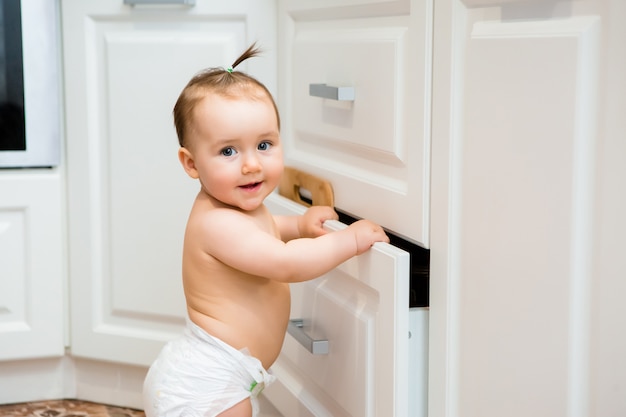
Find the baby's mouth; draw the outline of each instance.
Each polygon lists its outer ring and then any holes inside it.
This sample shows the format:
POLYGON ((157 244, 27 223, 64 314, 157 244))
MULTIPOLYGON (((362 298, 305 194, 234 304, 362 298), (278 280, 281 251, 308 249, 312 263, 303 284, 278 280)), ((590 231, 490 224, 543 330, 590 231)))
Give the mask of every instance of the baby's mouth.
POLYGON ((240 186, 240 187, 244 189, 251 190, 257 188, 259 185, 260 187, 261 182, 254 182, 256 183, 252 183, 240 186))

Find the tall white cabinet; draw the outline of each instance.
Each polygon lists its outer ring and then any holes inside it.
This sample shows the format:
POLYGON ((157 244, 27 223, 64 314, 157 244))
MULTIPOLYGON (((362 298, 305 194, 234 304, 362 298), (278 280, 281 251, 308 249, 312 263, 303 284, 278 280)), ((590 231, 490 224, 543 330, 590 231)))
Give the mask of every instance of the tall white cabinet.
POLYGON ((609 0, 536 2, 485 0, 444 0, 435 2, 433 89, 430 368, 430 416, 614 416, 626 414, 626 373, 624 328, 626 313, 621 297, 625 290, 623 245, 626 173, 625 165, 626 51, 623 47, 625 2, 609 0))
POLYGON ((72 328, 71 349, 74 356, 146 366, 152 362, 164 343, 181 332, 186 313, 180 280, 182 241, 187 215, 199 186, 185 175, 177 159, 178 144, 173 125, 171 111, 180 91, 196 72, 206 67, 229 66, 248 45, 257 40, 268 52, 243 67, 253 72, 275 92, 275 7, 272 1, 253 2, 239 1, 218 3, 200 0, 194 6, 168 5, 126 5, 121 1, 100 1, 68 0, 61 3, 62 8, 67 126, 69 223, 72 328))

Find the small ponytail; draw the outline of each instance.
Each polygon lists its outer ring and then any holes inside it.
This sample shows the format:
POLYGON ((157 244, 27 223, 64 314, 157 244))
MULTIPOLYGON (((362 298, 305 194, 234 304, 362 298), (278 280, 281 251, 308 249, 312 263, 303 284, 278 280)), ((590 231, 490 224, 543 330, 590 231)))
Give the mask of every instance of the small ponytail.
POLYGON ((253 43, 253 44, 248 47, 248 49, 239 56, 227 71, 232 73, 233 70, 242 62, 250 58, 258 56, 263 52, 256 46, 256 42, 253 43))

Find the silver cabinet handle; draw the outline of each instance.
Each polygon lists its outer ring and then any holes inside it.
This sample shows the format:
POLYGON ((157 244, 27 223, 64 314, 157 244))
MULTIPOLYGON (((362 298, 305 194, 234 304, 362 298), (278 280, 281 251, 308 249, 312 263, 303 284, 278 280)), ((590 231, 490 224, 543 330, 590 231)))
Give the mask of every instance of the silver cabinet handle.
POLYGON ((329 345, 328 340, 317 340, 312 338, 304 332, 304 319, 290 319, 288 326, 288 333, 293 337, 312 354, 321 355, 329 354, 329 345))
POLYGON ((195 6, 197 0, 124 0, 124 4, 133 6, 138 5, 177 5, 190 6, 195 6))
POLYGON ((329 86, 325 84, 309 84, 309 95, 311 96, 324 98, 341 101, 355 101, 355 87, 339 87, 329 86))

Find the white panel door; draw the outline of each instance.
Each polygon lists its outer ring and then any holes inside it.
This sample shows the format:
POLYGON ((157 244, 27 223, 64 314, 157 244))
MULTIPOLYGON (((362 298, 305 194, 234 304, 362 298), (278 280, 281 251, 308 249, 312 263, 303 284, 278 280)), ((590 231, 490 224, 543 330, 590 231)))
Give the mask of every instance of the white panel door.
POLYGON ((429 246, 429 155, 431 39, 432 0, 368 1, 364 0, 312 1, 307 2, 284 0, 279 5, 279 29, 280 107, 283 122, 282 137, 286 147, 286 164, 329 180, 334 188, 336 206, 354 216, 368 218, 425 247, 429 246), (338 88, 348 89, 353 96, 329 98, 316 90, 336 92, 338 88))
POLYGON ((186 176, 177 159, 178 143, 173 126, 171 112, 179 93, 194 73, 206 67, 228 67, 248 45, 256 40, 265 50, 264 55, 241 66, 276 91, 275 5, 273 1, 240 1, 218 2, 198 0, 193 7, 174 5, 124 5, 122 0, 67 0, 62 2, 68 165, 68 184, 70 219, 70 263, 72 330, 72 351, 74 355, 148 366, 165 342, 180 332, 186 313, 181 283, 182 239, 188 212, 200 185, 186 176))
POLYGON ((617 0, 544 1, 444 0, 435 3, 434 83, 433 88, 433 146, 430 359, 430 416, 616 416, 626 414, 626 337, 624 332, 626 313, 622 297, 626 291, 624 245, 626 201, 626 118, 626 49, 625 2, 617 0))
MULTIPOLYGON (((408 375, 409 352, 409 254, 389 244, 376 243, 370 251, 346 262, 318 279, 292 285, 291 320, 303 320, 305 337, 294 329, 287 335, 279 358, 272 369, 278 380, 263 393, 284 416, 383 417, 408 417, 409 397, 408 375), (328 341, 327 353, 314 354, 298 340, 308 336, 316 340, 328 341)), ((277 195, 268 198, 268 206, 273 213, 285 215, 301 214, 306 208, 277 195)), ((325 224, 332 231, 346 226, 333 220, 325 224)))
POLYGON ((64 356, 64 307, 65 295, 63 235, 64 219, 62 215, 61 188, 61 178, 57 171, 39 173, 8 171, 0 173, 0 361, 58 356, 64 356))

